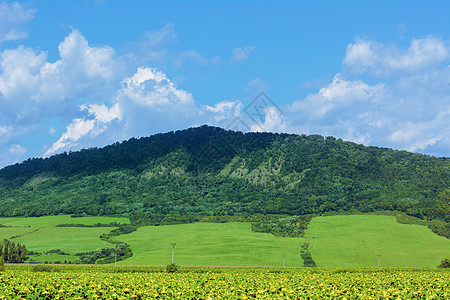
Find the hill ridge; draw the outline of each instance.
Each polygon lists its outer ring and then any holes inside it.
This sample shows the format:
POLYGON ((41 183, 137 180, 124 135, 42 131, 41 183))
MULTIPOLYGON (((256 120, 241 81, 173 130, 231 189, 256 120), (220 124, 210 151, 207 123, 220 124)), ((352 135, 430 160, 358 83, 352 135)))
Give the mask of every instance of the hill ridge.
POLYGON ((32 216, 55 214, 123 215, 140 214, 150 219, 168 215, 266 214, 315 214, 330 211, 354 211, 399 210, 420 218, 439 218, 444 219, 449 216, 429 213, 439 210, 438 200, 448 192, 437 176, 438 172, 449 175, 450 163, 448 159, 372 146, 368 147, 339 139, 317 135, 300 135, 281 133, 242 133, 205 125, 197 127, 139 138, 133 138, 101 148, 92 148, 73 152, 58 154, 48 158, 36 158, 0 169, 0 216, 32 216))

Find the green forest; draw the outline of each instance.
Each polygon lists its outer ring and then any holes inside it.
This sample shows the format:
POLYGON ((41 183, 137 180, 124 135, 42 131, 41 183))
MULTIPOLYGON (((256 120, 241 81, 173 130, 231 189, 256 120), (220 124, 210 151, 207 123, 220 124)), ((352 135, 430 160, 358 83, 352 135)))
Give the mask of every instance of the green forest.
MULTIPOLYGON (((365 146, 332 137, 269 133, 241 133, 208 126, 202 126, 185 130, 132 139, 104 147, 59 154, 48 158, 36 158, 0 169, 0 216, 8 217, 68 214, 74 217, 87 215, 98 216, 108 215, 129 217, 133 224, 168 224, 193 222, 210 217, 225 219, 258 215, 274 215, 293 216, 384 211, 399 211, 424 220, 450 221, 450 214, 444 209, 450 192, 445 184, 450 176, 450 159, 382 148, 365 146)), ((266 232, 265 225, 255 225, 255 229, 266 232)), ((293 222, 289 218, 274 223, 293 222)))

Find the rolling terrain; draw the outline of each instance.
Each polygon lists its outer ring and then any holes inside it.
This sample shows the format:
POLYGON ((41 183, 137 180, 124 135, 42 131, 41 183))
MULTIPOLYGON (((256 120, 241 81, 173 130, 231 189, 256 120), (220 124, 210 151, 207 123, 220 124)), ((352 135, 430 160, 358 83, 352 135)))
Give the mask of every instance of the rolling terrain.
MULTIPOLYGON (((134 232, 113 237, 113 240, 128 243, 134 256, 118 262, 119 265, 165 265, 171 262, 171 243, 175 243, 175 263, 179 265, 204 266, 282 266, 284 254, 286 267, 299 267, 304 265, 300 251, 305 242, 309 243, 309 251, 318 267, 377 267, 377 254, 380 254, 380 267, 436 267, 450 252, 450 240, 436 235, 425 226, 396 223, 394 216, 361 215, 313 217, 304 237, 276 237, 272 234, 252 232, 250 222, 210 223, 199 223, 158 226, 141 226, 134 232)), ((112 222, 123 224, 129 221, 123 218, 92 217, 72 218, 66 216, 53 216, 34 218, 0 218, 0 223, 11 227, 0 227, 0 239, 6 238, 26 245, 29 250, 40 253, 40 255, 30 255, 30 259, 41 262, 75 262, 79 257, 76 253, 100 250, 114 245, 99 238, 103 235, 117 227, 57 227, 62 224, 80 224, 91 225, 112 222), (62 254, 51 251, 60 249, 62 254)))
POLYGON ((345 266, 374 267, 378 253, 383 266, 434 266, 449 254, 450 216, 446 209, 450 190, 446 185, 450 172, 450 160, 402 151, 360 145, 331 137, 266 133, 245 133, 229 131, 215 127, 204 126, 131 140, 104 147, 59 154, 48 158, 37 158, 0 169, 0 225, 0 238, 24 244, 31 250, 40 254, 30 255, 32 260, 55 262, 112 263, 116 251, 120 252, 120 264, 167 264, 171 254, 170 243, 176 242, 177 262, 188 265, 282 265, 282 255, 286 255, 286 265, 301 266, 308 261, 319 266, 345 266), (392 216, 360 215, 371 213, 401 216, 407 224, 398 224, 392 216))

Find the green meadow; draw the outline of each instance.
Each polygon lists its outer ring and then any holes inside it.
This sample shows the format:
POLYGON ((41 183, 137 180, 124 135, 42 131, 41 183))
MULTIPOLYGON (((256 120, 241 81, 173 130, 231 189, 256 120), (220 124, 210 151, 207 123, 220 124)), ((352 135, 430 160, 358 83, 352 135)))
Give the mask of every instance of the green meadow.
MULTIPOLYGON (((199 223, 159 226, 144 226, 129 234, 117 236, 114 240, 129 244, 133 252, 133 257, 117 263, 123 265, 165 265, 171 263, 172 253, 171 243, 175 243, 175 264, 187 266, 282 266, 284 255, 286 267, 295 267, 304 266, 300 254, 300 247, 305 241, 309 242, 309 250, 318 267, 377 267, 378 263, 382 267, 436 267, 442 259, 450 257, 450 240, 432 233, 427 227, 397 223, 395 217, 375 215, 341 215, 313 218, 307 230, 304 238, 290 238, 276 237, 270 234, 251 232, 251 223, 199 223)), ((59 249, 70 255, 53 254, 41 255, 32 255, 29 259, 44 262, 74 262, 77 258, 76 253, 96 250, 113 245, 100 239, 100 235, 112 231, 115 227, 56 227, 61 224, 78 224, 93 225, 98 223, 107 224, 112 222, 129 223, 127 218, 97 217, 89 217, 73 218, 61 215, 35 218, 0 218, 0 224, 9 227, 0 227, 0 239, 8 239, 26 245, 29 250, 41 253, 51 250, 59 249)))
POLYGON ((52 227, 63 224, 73 224, 94 225, 98 223, 104 224, 108 224, 113 222, 120 223, 124 223, 129 224, 130 222, 128 218, 110 217, 104 217, 90 216, 74 218, 68 215, 58 215, 56 216, 28 217, 16 217, 0 218, 0 224, 7 226, 25 227, 29 226, 34 227, 52 227))
POLYGON ((100 217, 90 217, 72 218, 67 215, 60 215, 56 216, 51 216, 27 218, 0 218, 0 224, 9 227, 0 227, 0 240, 6 239, 26 245, 29 250, 41 253, 51 250, 59 249, 71 255, 50 254, 46 255, 31 255, 29 260, 36 260, 42 262, 47 261, 51 262, 58 261, 65 262, 74 261, 77 257, 73 254, 100 249, 106 247, 111 247, 111 244, 104 241, 99 238, 101 234, 107 233, 114 229, 114 227, 56 227, 57 225, 66 224, 76 224, 93 225, 99 223, 104 224, 108 224, 112 222, 121 223, 129 223, 128 218, 100 217))
POLYGON ((290 238, 276 237, 270 234, 257 233, 251 232, 251 223, 192 223, 192 224, 140 227, 137 231, 127 235, 117 236, 115 240, 128 243, 132 248, 134 256, 119 263, 129 265, 163 265, 171 263, 172 249, 170 243, 176 243, 175 250, 175 263, 181 265, 228 266, 283 266, 283 255, 286 255, 285 262, 286 266, 295 267, 302 266, 303 262, 300 257, 300 249, 303 239, 299 238, 290 238))
POLYGON ((310 242, 309 250, 318 267, 377 267, 379 259, 380 267, 436 267, 442 259, 450 257, 450 240, 435 234, 425 226, 404 224, 397 223, 394 216, 357 215, 333 216, 313 218, 304 237, 310 242))

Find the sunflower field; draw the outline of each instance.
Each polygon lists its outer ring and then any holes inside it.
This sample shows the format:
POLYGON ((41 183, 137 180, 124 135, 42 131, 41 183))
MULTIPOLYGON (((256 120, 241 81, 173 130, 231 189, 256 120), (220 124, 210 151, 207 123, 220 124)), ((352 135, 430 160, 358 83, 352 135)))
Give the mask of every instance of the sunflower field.
POLYGON ((166 273, 164 268, 115 267, 54 267, 39 271, 28 266, 24 267, 9 267, 0 274, 0 299, 450 299, 449 270, 429 269, 333 269, 309 268, 180 268, 174 273, 166 273))

